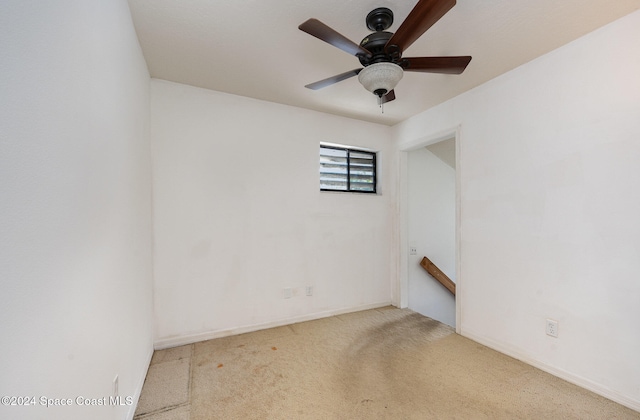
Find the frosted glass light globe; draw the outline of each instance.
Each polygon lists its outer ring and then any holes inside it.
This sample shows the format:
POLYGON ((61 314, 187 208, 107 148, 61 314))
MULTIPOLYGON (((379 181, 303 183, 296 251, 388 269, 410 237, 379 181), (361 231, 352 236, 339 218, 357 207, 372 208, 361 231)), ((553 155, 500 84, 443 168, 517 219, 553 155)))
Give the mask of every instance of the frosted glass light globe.
POLYGON ((375 63, 368 66, 361 70, 358 77, 359 82, 369 91, 379 96, 382 96, 394 89, 397 84, 403 77, 403 71, 401 67, 395 64, 388 62, 384 62, 380 63, 375 63))

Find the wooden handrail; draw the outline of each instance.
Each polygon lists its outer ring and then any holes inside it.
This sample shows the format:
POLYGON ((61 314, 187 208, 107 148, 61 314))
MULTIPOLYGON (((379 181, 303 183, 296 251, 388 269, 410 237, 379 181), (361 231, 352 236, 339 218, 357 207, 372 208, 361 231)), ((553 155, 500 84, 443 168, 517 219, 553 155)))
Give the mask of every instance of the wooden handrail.
POLYGON ((456 294, 456 286, 454 282, 445 274, 432 262, 425 256, 419 264, 432 276, 437 280, 445 287, 455 296, 456 294))

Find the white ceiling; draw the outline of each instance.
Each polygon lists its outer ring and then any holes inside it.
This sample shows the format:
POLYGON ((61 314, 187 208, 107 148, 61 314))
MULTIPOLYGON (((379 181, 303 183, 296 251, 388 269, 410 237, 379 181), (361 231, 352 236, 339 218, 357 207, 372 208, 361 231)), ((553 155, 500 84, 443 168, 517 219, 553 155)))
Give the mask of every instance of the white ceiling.
POLYGON ((355 77, 317 91, 306 89, 305 85, 361 66, 358 59, 297 29, 298 25, 313 16, 356 43, 370 33, 365 24, 366 13, 377 7, 388 7, 394 12, 395 20, 389 31, 394 32, 418 1, 414 0, 334 0, 312 1, 288 0, 129 0, 134 23, 152 77, 249 97, 385 124, 392 125, 470 89, 640 8, 640 0, 462 0, 405 52, 404 56, 472 55, 473 59, 462 76, 407 72, 395 90, 397 99, 385 105, 383 115, 377 105, 375 96, 364 89, 355 77))

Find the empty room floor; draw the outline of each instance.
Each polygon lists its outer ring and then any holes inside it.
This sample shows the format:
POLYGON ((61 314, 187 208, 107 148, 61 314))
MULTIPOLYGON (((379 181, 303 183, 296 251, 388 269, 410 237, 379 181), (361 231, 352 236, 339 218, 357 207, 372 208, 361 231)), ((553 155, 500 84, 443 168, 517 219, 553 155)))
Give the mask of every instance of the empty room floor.
POLYGON ((135 416, 136 420, 282 419, 507 419, 640 419, 639 413, 456 334, 450 327, 406 309, 387 307, 342 315, 239 335, 211 340, 155 352, 145 382, 135 416))

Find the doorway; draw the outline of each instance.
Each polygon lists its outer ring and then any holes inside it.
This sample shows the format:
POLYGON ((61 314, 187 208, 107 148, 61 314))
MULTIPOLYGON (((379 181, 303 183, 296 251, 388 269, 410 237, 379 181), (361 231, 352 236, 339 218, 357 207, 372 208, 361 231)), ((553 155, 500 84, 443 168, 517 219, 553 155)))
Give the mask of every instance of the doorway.
POLYGON ((459 141, 458 130, 456 129, 434 138, 416 142, 410 148, 401 151, 401 169, 400 173, 401 197, 401 241, 400 294, 402 306, 454 327, 459 333, 460 315, 460 301, 420 266, 420 262, 425 255, 430 260, 456 284, 458 295, 460 291, 459 278, 459 141))

